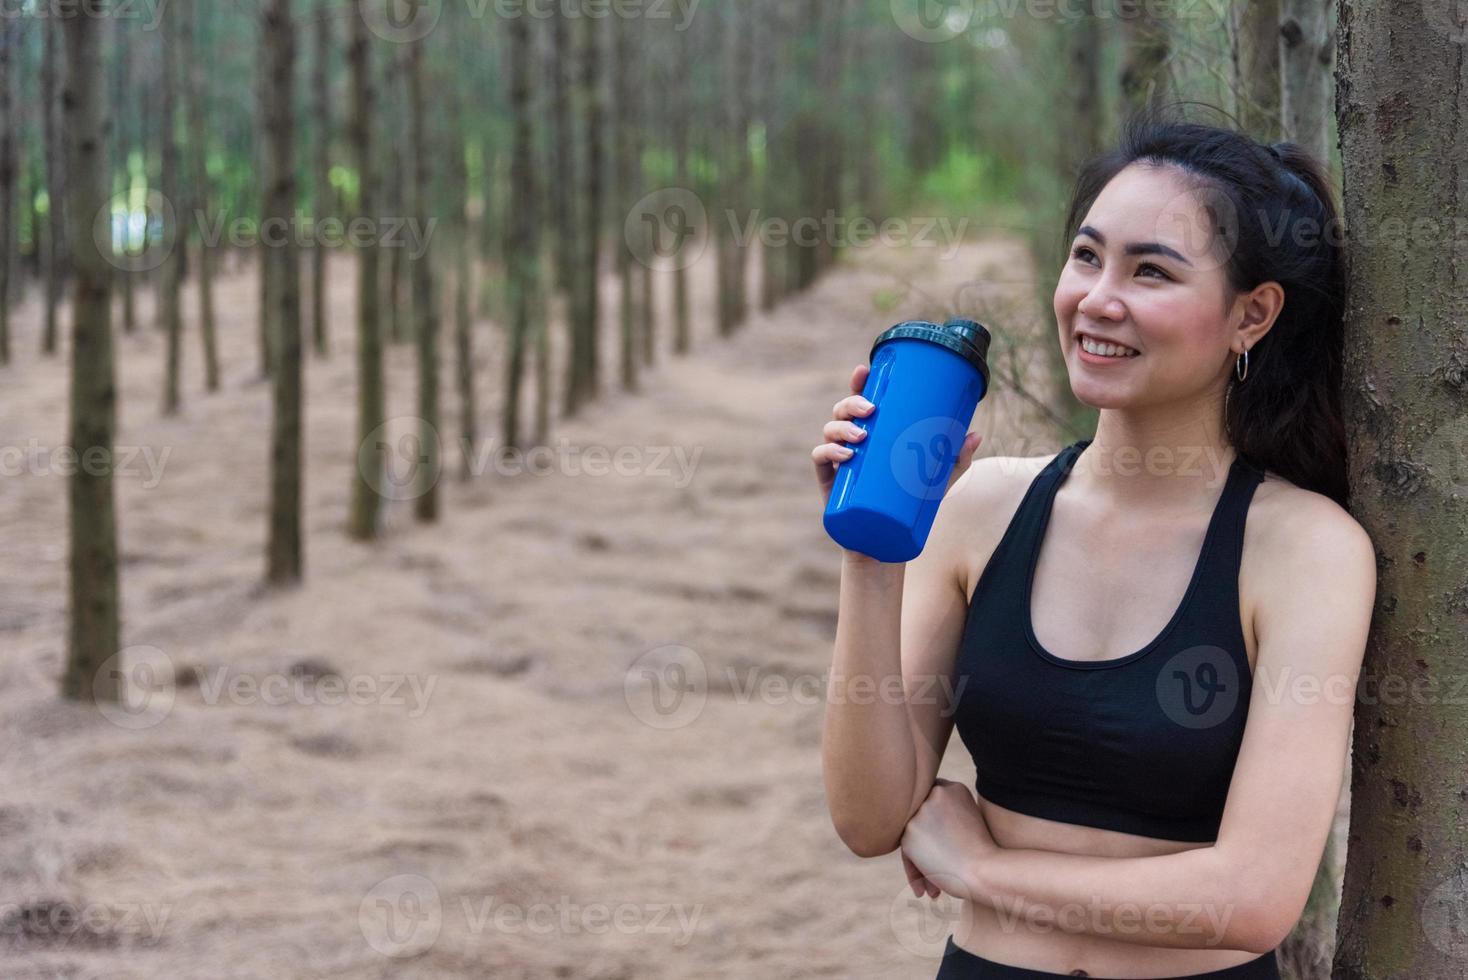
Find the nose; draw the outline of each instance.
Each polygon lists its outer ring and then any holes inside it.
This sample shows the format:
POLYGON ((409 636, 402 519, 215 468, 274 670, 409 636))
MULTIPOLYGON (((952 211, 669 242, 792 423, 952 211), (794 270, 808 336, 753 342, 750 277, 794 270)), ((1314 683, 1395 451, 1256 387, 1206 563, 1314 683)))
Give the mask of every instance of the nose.
POLYGON ((1097 320, 1120 320, 1125 318, 1125 306, 1114 293, 1105 275, 1096 278, 1092 287, 1082 298, 1077 307, 1079 313, 1089 318, 1097 320))

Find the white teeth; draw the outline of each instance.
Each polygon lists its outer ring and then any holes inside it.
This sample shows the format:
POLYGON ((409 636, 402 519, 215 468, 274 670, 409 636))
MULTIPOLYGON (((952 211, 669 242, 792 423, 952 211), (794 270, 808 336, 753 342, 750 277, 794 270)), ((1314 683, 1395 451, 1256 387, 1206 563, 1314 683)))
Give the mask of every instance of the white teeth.
POLYGON ((1097 342, 1088 336, 1082 335, 1080 342, 1085 351, 1103 356, 1111 356, 1128 357, 1135 356, 1139 353, 1133 349, 1114 344, 1097 342))

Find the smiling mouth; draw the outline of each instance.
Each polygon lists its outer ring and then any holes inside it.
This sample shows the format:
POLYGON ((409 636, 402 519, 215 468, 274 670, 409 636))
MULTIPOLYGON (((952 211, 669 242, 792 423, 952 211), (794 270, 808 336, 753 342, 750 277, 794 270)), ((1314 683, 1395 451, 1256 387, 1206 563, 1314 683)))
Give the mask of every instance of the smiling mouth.
POLYGON ((1076 336, 1077 345, 1083 350, 1092 355, 1103 357, 1111 357, 1117 359, 1125 359, 1138 356, 1140 352, 1126 346, 1107 342, 1098 341, 1083 332, 1078 332, 1076 336))

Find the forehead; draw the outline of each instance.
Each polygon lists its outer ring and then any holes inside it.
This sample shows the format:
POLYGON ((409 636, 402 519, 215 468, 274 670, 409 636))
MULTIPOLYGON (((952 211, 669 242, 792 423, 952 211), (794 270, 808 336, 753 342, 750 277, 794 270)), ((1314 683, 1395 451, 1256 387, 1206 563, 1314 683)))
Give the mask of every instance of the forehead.
POLYGON ((1214 223, 1199 196, 1177 167, 1133 163, 1124 168, 1106 184, 1091 206, 1082 224, 1098 229, 1106 240, 1106 247, 1119 249, 1126 244, 1156 242, 1170 247, 1191 258, 1207 256, 1213 243, 1214 223))

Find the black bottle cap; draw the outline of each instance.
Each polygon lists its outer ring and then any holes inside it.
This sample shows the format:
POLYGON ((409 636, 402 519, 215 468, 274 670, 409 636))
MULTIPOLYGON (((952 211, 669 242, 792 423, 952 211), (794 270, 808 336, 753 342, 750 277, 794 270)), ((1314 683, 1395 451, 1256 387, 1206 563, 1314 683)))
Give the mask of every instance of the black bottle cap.
POLYGON ((954 317, 940 325, 927 321, 905 321, 890 328, 877 337, 872 348, 872 357, 880 345, 889 341, 902 338, 923 340, 938 344, 956 352, 976 368, 981 373, 987 389, 989 381, 989 372, 986 359, 991 337, 990 333, 983 325, 971 319, 954 317))

